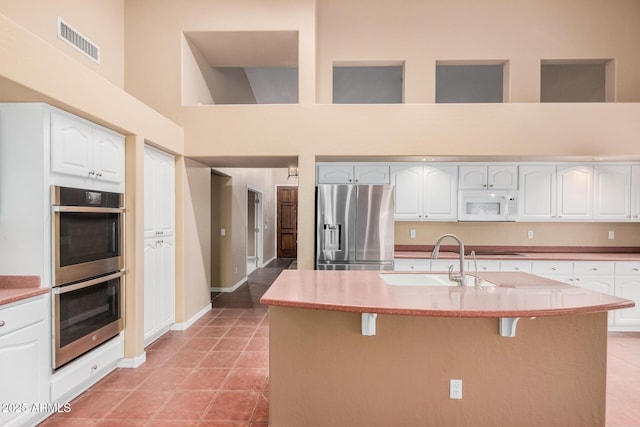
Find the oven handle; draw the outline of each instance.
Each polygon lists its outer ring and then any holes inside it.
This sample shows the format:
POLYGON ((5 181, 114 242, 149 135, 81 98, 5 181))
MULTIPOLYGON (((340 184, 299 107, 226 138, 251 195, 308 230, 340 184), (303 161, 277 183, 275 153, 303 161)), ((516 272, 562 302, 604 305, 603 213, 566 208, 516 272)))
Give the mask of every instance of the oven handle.
POLYGON ((74 284, 73 285, 63 286, 53 288, 53 294, 57 295, 85 288, 110 280, 123 276, 125 272, 125 269, 120 270, 120 271, 104 276, 74 284))
POLYGON ((124 213, 126 208, 116 208, 96 207, 74 206, 65 206, 53 205, 52 208, 54 212, 61 212, 84 213, 124 213))

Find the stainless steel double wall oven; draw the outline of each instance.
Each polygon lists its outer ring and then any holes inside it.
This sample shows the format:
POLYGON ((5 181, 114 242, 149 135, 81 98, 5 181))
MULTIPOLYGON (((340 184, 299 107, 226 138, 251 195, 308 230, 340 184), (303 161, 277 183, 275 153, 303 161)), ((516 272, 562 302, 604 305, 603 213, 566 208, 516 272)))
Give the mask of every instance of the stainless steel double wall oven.
POLYGON ((53 308, 53 370, 58 368, 118 334, 123 328, 124 265, 123 248, 124 207, 123 194, 66 187, 52 186, 51 191, 52 210, 53 308))

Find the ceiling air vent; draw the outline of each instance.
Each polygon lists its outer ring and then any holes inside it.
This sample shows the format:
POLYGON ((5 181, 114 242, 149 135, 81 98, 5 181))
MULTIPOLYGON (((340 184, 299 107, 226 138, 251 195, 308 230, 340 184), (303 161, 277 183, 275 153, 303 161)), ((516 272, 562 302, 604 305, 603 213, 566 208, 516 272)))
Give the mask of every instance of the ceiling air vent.
POLYGON ((97 63, 100 64, 100 48, 85 37, 72 27, 66 23, 60 18, 58 18, 58 37, 89 57, 97 63))

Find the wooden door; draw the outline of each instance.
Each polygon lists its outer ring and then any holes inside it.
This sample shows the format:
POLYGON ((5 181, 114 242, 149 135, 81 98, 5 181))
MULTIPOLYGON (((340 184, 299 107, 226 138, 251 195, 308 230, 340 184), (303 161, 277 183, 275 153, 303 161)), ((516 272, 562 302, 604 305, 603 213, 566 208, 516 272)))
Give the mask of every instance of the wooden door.
POLYGON ((298 187, 278 187, 277 194, 277 258, 297 258, 297 211, 298 191, 298 187))

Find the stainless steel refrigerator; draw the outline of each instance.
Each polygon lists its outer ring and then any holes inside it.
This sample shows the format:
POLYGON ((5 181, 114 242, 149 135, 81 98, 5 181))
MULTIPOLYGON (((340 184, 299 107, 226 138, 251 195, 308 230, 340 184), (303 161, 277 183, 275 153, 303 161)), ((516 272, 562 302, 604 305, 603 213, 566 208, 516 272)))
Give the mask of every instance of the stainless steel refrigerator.
POLYGON ((322 184, 317 186, 316 217, 316 270, 389 270, 393 268, 394 243, 394 202, 393 185, 372 185, 322 184))

